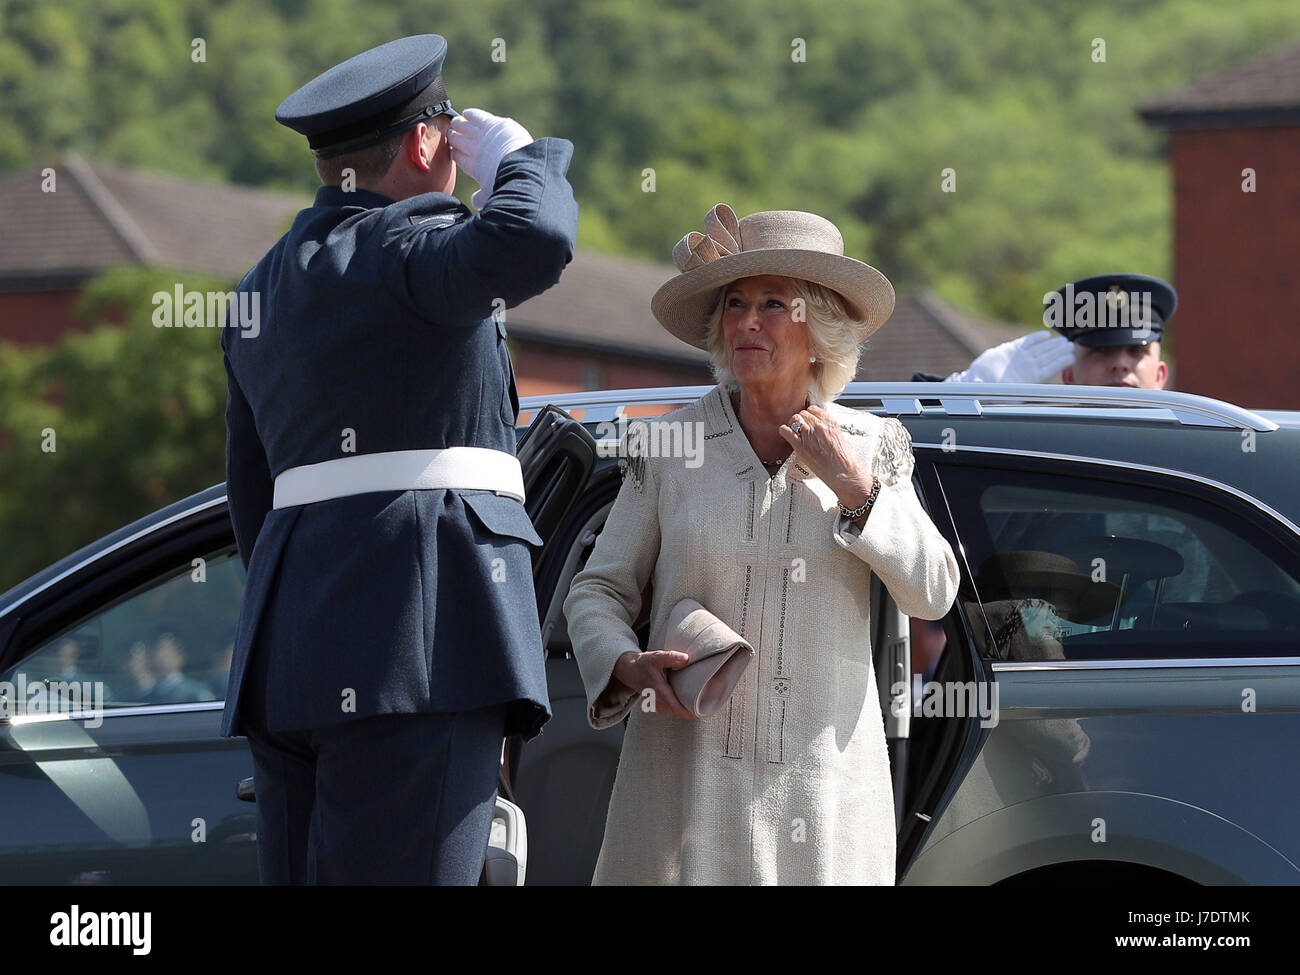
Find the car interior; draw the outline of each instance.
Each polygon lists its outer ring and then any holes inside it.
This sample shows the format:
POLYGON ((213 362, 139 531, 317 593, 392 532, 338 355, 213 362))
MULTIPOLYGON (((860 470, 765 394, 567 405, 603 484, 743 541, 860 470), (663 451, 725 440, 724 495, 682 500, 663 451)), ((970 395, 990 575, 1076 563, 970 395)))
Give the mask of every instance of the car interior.
POLYGON ((12 682, 20 672, 29 684, 36 679, 55 687, 61 682, 99 684, 103 707, 111 709, 160 704, 178 704, 219 701, 224 697, 231 656, 235 619, 243 589, 243 568, 233 545, 227 545, 159 578, 154 578, 128 591, 77 624, 40 645, 1 675, 0 680, 12 682))
POLYGON ((1248 652, 1261 656, 1290 654, 1300 625, 1300 585, 1295 554, 1239 516, 1197 498, 1149 492, 1133 484, 955 468, 942 473, 974 565, 986 565, 1008 555, 1066 556, 1073 581, 1031 572, 995 578, 976 572, 981 605, 967 604, 968 614, 988 617, 990 626, 975 630, 981 653, 997 659, 1026 661, 1180 657, 1203 658, 1248 652), (1108 590, 1091 610, 1063 608, 1080 601, 1081 590, 1108 590), (979 634, 993 630, 993 647, 986 645, 979 634))

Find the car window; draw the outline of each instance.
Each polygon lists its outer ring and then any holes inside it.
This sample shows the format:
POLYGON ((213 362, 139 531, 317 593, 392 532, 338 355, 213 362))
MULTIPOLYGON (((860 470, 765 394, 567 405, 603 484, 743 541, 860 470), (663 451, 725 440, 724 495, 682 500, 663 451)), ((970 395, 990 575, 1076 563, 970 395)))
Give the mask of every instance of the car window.
POLYGON ((36 701, 49 710, 79 710, 71 705, 78 696, 88 709, 96 698, 107 709, 152 704, 178 704, 219 701, 224 699, 236 624, 244 587, 244 567, 234 550, 222 550, 204 558, 200 564, 187 564, 120 599, 46 643, 0 677, 29 712, 39 710, 36 701), (38 682, 45 685, 45 693, 35 688, 38 682))
POLYGON ((962 604, 986 658, 1027 661, 1296 655, 1300 636, 1300 571, 1295 554, 1258 525, 1224 507, 1170 488, 1089 478, 950 465, 939 470, 974 577, 963 586, 962 604))

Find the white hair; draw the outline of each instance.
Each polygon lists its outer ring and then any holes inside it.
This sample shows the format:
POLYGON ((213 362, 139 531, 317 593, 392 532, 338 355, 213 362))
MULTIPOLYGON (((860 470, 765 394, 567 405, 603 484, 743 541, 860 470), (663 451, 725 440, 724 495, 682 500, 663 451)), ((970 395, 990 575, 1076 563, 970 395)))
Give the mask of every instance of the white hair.
MULTIPOLYGON (((816 362, 811 364, 810 402, 823 405, 836 399, 856 373, 860 350, 855 328, 864 322, 851 316, 843 299, 833 290, 805 279, 783 278, 804 304, 810 354, 816 357, 816 362)), ((722 323, 727 285, 719 290, 718 299, 706 323, 707 348, 710 354, 712 371, 716 381, 725 387, 738 388, 738 382, 729 367, 729 358, 722 323)))

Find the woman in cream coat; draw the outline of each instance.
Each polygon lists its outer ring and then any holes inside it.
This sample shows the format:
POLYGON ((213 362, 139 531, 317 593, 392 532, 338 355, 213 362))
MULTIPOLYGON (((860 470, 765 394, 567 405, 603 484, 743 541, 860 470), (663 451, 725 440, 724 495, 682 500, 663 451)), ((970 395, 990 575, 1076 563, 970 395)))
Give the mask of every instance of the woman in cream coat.
MULTIPOLYGON (((912 486, 910 440, 901 424, 834 404, 856 369, 859 343, 890 316, 894 298, 891 284, 870 266, 843 256, 843 240, 833 224, 812 214, 790 211, 757 212, 740 220, 721 203, 706 216, 704 233, 689 233, 673 251, 680 273, 654 296, 653 313, 672 334, 711 352, 719 385, 699 400, 649 423, 698 425, 701 462, 641 448, 629 460, 621 490, 587 564, 574 580, 564 606, 594 728, 629 719, 593 883, 626 884, 892 884, 895 880, 895 820, 889 763, 869 637, 870 575, 876 572, 904 613, 926 619, 941 618, 955 599, 959 571, 949 546, 923 511, 912 486), (685 596, 696 600, 747 640, 756 652, 727 703, 708 718, 695 718, 674 695, 665 673, 687 663, 686 655, 662 650, 669 612, 685 596), (652 587, 650 651, 641 653, 633 628, 647 583, 652 587)), ((625 448, 668 442, 646 429, 625 439, 625 448)))

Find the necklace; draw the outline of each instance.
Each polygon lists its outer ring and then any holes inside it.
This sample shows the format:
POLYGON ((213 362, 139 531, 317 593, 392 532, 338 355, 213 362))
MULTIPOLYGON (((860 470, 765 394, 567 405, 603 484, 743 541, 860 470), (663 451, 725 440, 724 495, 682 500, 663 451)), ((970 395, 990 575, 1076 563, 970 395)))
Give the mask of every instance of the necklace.
MULTIPOLYGON (((733 408, 733 412, 739 420, 739 412, 738 396, 734 393, 730 393, 729 398, 733 408)), ((765 460, 760 458, 761 464, 766 467, 780 466, 785 463, 785 459, 777 460, 765 460)), ((805 407, 807 407, 809 401, 806 397, 805 402, 805 407)))

